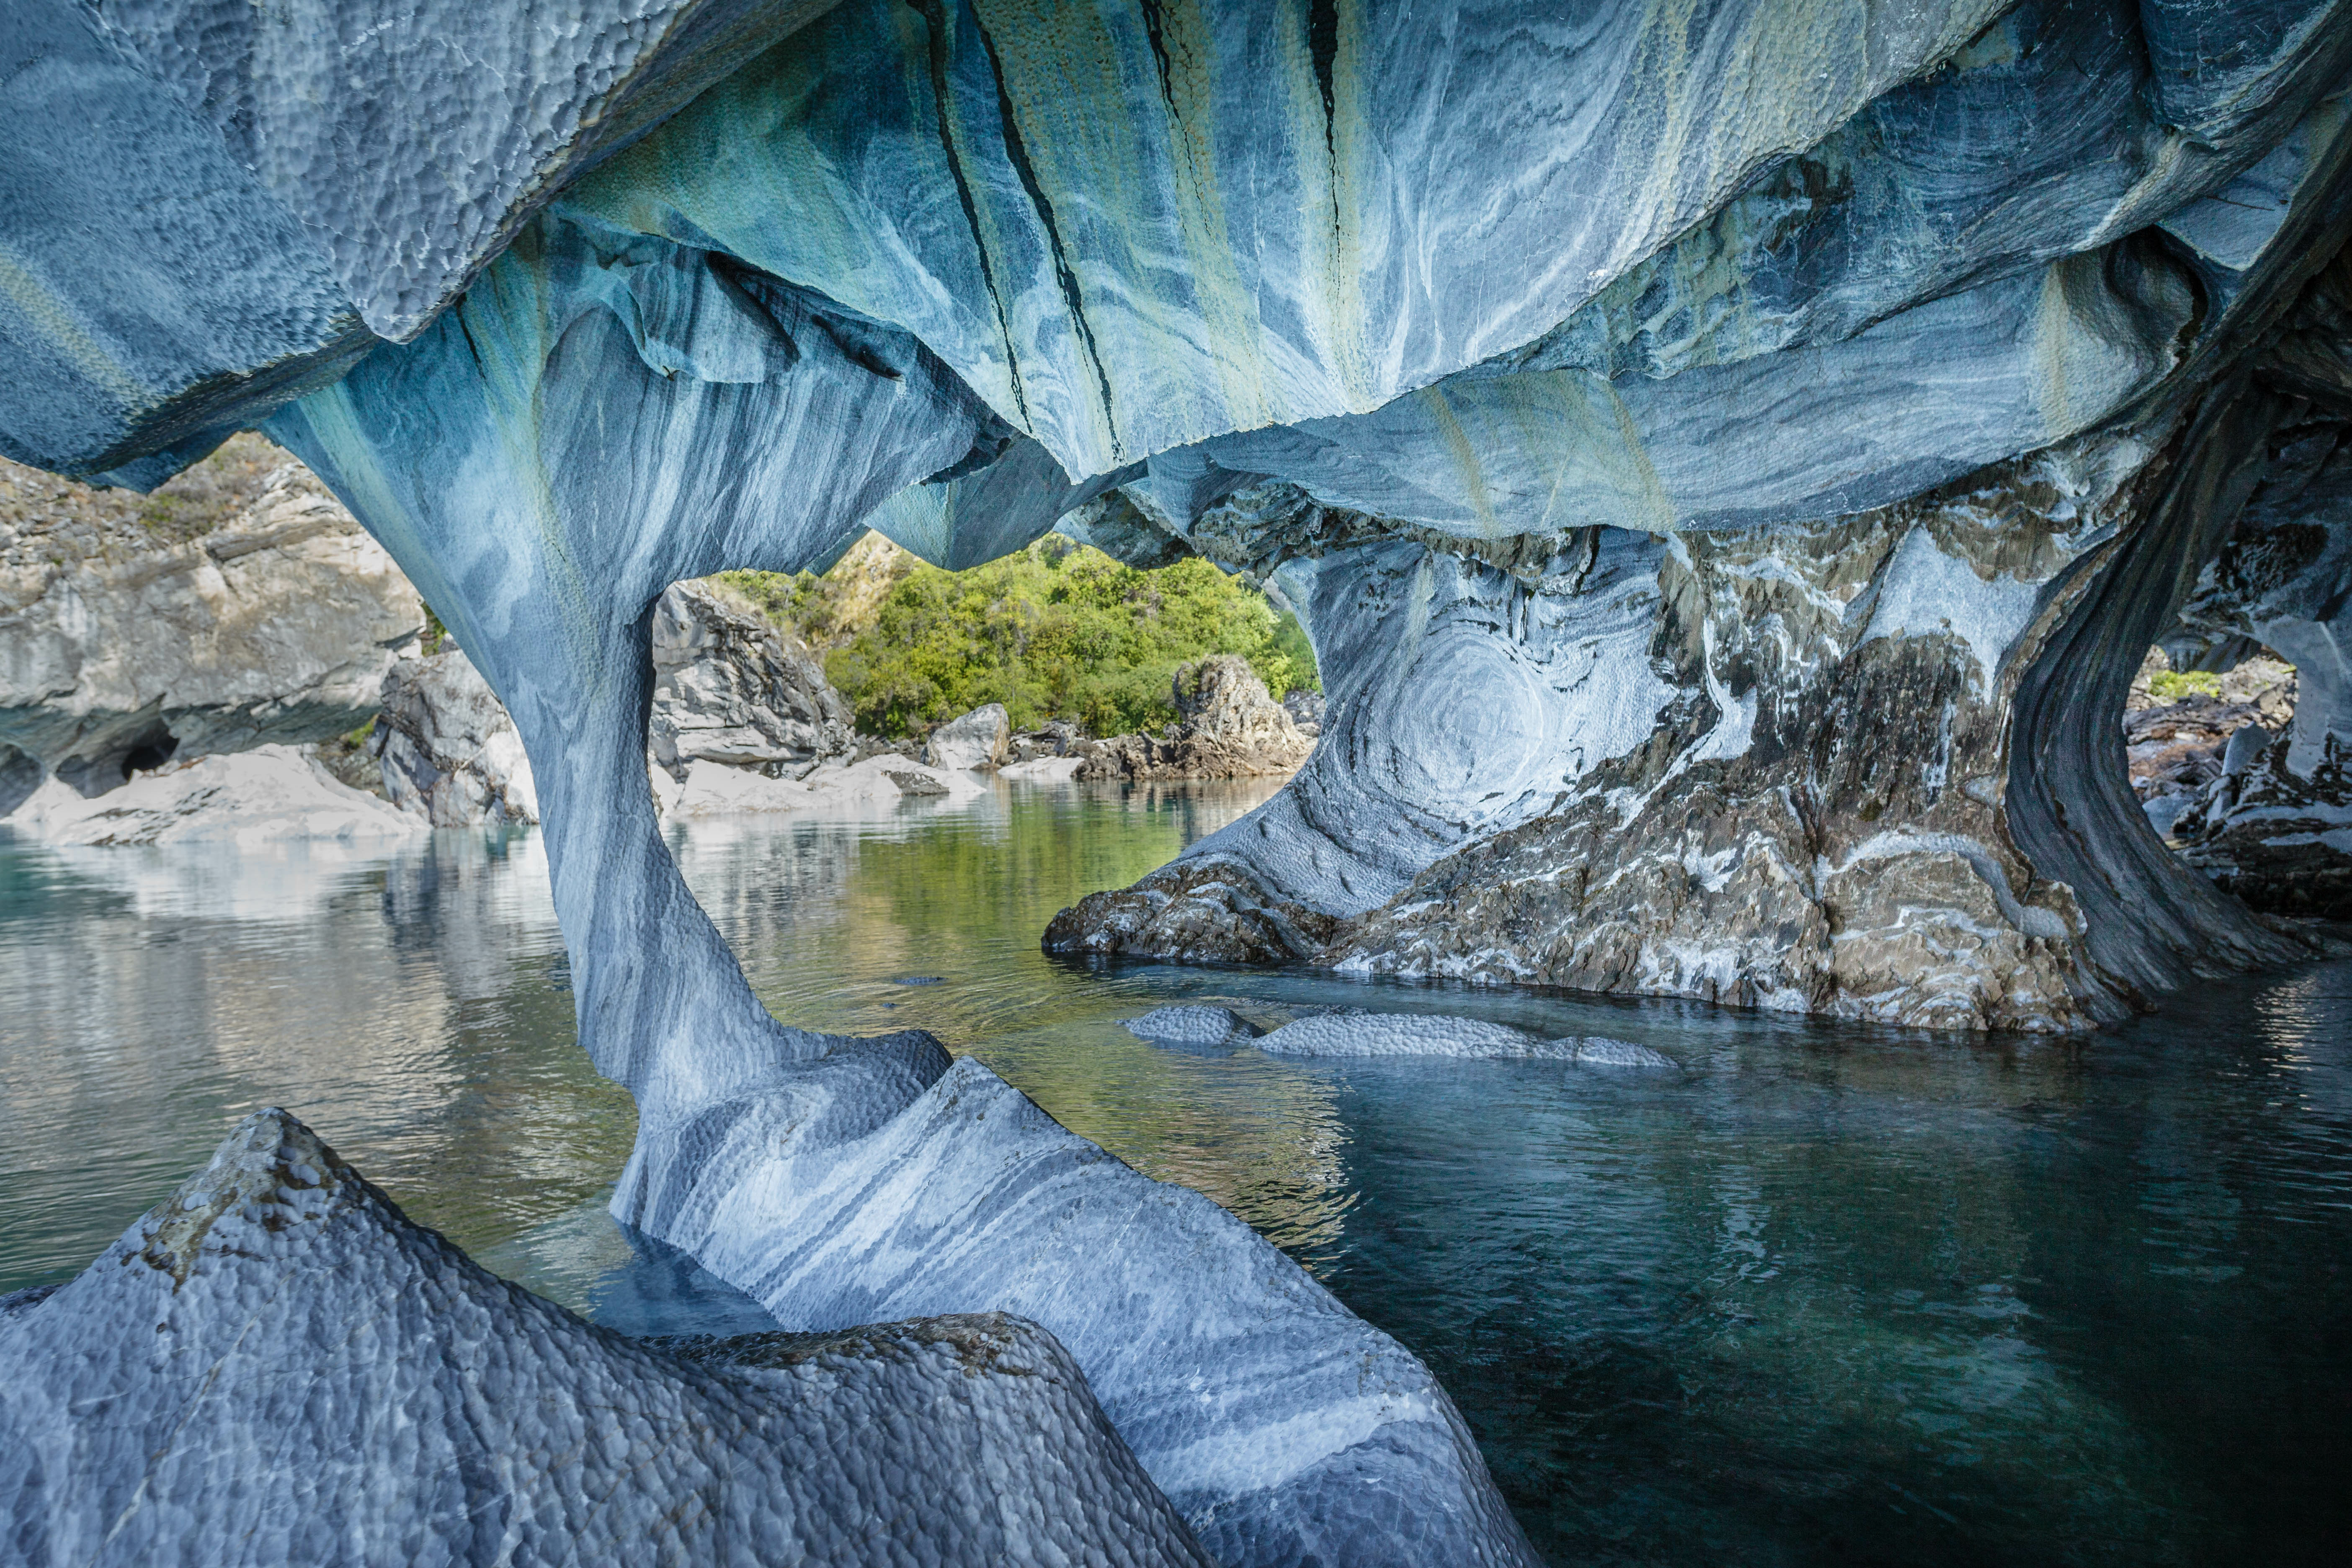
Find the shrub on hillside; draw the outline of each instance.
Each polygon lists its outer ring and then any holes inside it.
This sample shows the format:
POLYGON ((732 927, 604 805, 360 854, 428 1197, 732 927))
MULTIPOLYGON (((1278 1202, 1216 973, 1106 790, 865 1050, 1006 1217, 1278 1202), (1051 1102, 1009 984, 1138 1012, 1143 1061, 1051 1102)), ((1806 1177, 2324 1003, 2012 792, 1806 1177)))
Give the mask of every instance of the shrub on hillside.
MULTIPOLYGON (((1277 696, 1297 687, 1318 687, 1311 650, 1294 616, 1276 612, 1261 594, 1196 558, 1150 572, 1133 568, 1058 535, 1049 535, 1009 557, 957 574, 899 556, 887 566, 881 591, 845 615, 851 595, 829 576, 728 574, 730 583, 813 644, 835 644, 824 658, 828 677, 853 706, 860 731, 887 736, 913 734, 990 701, 1003 701, 1016 730, 1068 718, 1098 736, 1156 728, 1174 719, 1170 686, 1178 667, 1212 653, 1244 656, 1277 696)), ((867 562, 862 581, 877 586, 874 564, 867 562)))

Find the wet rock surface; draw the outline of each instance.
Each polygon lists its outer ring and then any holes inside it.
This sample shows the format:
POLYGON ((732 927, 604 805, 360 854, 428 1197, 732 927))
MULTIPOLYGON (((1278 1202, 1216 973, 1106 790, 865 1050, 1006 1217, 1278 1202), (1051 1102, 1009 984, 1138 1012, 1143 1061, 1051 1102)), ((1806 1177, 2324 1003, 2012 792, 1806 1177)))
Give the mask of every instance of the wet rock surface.
POLYGON ((1265 1031, 1229 1008, 1206 1005, 1173 1005, 1161 1007, 1124 1022, 1123 1027, 1140 1039, 1191 1048, 1242 1045, 1256 1039, 1265 1031))
POLYGON ((26 1563, 158 1563, 619 1562, 651 1555, 682 1561, 990 1563, 1045 1561, 1202 1565, 1210 1561, 1111 1426, 1066 1351, 1036 1324, 1002 1312, 669 1343, 625 1340, 487 1273, 440 1236, 415 1224, 298 1121, 275 1110, 247 1118, 208 1164, 63 1289, 0 1310, 9 1395, 0 1405, 0 1494, 11 1499, 11 1543, 26 1563))
POLYGON ((1342 1058, 1416 1057, 1551 1060, 1610 1067, 1671 1068, 1677 1066, 1671 1058, 1646 1047, 1603 1037, 1547 1038, 1508 1026, 1475 1019, 1438 1015, 1377 1013, 1351 1006, 1298 1018, 1255 1041, 1259 1049, 1281 1056, 1342 1058))

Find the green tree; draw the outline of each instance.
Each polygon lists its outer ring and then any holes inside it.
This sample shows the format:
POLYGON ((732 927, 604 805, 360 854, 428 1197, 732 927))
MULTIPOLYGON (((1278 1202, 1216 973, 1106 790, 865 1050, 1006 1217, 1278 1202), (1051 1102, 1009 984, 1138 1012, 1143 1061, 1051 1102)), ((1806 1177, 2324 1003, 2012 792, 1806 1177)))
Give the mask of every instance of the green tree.
MULTIPOLYGON (((1074 720, 1097 736, 1155 728, 1174 718, 1170 686, 1179 666, 1213 653, 1244 656, 1276 694, 1317 683, 1311 649, 1295 617, 1274 610, 1263 595, 1198 558, 1150 572, 1133 568, 1058 535, 1048 535, 1011 556, 958 574, 904 558, 887 568, 898 574, 866 610, 844 617, 855 595, 829 576, 729 574, 726 580, 771 616, 815 644, 835 643, 825 660, 828 677, 852 704, 861 731, 891 736, 916 733, 989 701, 1003 702, 1015 728, 1033 728, 1053 719, 1074 720)), ((856 569, 875 581, 870 560, 856 569)))

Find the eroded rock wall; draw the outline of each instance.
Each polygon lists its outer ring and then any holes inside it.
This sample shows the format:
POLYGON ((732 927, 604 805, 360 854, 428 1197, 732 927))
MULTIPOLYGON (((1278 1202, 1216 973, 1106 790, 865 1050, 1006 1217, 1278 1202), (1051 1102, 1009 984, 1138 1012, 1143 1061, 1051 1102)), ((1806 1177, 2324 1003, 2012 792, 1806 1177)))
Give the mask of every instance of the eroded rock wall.
POLYGON ((12 465, 0 465, 0 742, 89 795, 123 784, 130 768, 264 745, 320 742, 366 723, 397 654, 423 632, 423 606, 393 560, 310 473, 250 436, 154 498, 94 490, 12 465))

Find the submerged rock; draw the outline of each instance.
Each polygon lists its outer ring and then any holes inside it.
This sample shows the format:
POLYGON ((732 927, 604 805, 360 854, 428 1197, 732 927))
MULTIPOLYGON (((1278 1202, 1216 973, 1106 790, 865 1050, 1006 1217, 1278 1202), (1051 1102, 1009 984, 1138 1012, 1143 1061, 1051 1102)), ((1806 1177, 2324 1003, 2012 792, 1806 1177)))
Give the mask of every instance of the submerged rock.
POLYGON ((100 797, 85 797, 58 778, 47 781, 5 820, 10 829, 52 844, 110 847, 186 844, 231 844, 248 848, 296 842, 380 846, 411 837, 425 827, 418 817, 341 782, 301 749, 271 745, 164 764, 100 797))
POLYGON ((1421 1057, 1549 1059, 1612 1067, 1677 1068, 1671 1058, 1646 1047, 1602 1037, 1546 1038, 1513 1027, 1465 1017, 1410 1014, 1378 1014, 1351 1007, 1297 1018, 1255 1041, 1259 1049, 1276 1055, 1319 1058, 1421 1057))
POLYGON ((1006 708, 1001 703, 989 703, 942 725, 931 732, 926 747, 925 761, 936 768, 966 771, 993 770, 1009 760, 1010 732, 1006 708))
POLYGON ((1204 1005, 1171 1005, 1159 1008, 1139 1016, 1123 1021, 1123 1027, 1139 1039, 1187 1047, 1238 1046, 1257 1038, 1265 1032, 1228 1007, 1204 1005))
POLYGON ((65 1288, 0 1317, 0 1496, 10 1499, 12 1548, 27 1563, 138 1563, 696 1562, 986 1564, 1045 1562, 1203 1565, 1210 1561, 1110 1426, 1066 1352, 1035 1323, 999 1312, 658 1346, 603 1331, 488 1272, 401 1210, 289 1114, 267 1110, 241 1122, 208 1163, 65 1288))
POLYGON ((1236 655, 1216 655, 1178 669, 1171 692, 1179 718, 1160 738, 1128 734, 1091 743, 1075 776, 1082 780, 1223 779, 1292 773, 1303 763, 1314 747, 1312 738, 1301 732, 1283 706, 1271 700, 1264 682, 1246 660, 1236 655))

